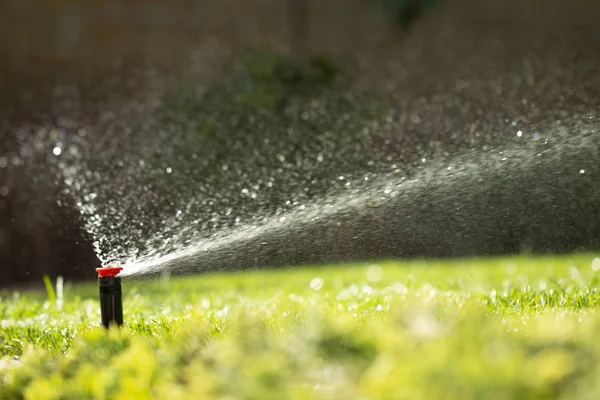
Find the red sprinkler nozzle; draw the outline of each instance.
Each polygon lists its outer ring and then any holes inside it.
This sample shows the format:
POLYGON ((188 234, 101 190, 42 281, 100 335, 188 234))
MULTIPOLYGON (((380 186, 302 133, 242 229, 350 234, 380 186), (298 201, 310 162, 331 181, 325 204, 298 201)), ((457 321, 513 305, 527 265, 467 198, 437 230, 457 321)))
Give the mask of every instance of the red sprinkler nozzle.
POLYGON ((122 267, 102 267, 98 268, 95 269, 98 273, 99 277, 108 277, 115 276, 120 273, 123 269, 122 267))
POLYGON ((124 269, 121 267, 101 267, 96 269, 98 273, 102 325, 108 328, 113 325, 121 326, 123 323, 122 293, 121 286, 121 278, 117 275, 124 269))

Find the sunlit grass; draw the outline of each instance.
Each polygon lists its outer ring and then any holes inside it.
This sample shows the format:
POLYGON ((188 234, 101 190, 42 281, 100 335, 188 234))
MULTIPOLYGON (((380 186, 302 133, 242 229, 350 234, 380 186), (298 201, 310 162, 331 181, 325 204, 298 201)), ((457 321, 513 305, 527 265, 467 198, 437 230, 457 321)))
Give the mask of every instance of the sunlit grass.
POLYGON ((108 333, 100 328, 96 284, 66 286, 62 306, 58 307, 54 291, 3 293, 0 305, 0 398, 57 399, 145 399, 250 398, 261 399, 354 398, 425 399, 600 398, 600 342, 595 338, 600 328, 598 277, 600 260, 588 255, 566 257, 485 259, 448 262, 435 261, 393 262, 214 275, 147 282, 124 281, 125 328, 108 333))

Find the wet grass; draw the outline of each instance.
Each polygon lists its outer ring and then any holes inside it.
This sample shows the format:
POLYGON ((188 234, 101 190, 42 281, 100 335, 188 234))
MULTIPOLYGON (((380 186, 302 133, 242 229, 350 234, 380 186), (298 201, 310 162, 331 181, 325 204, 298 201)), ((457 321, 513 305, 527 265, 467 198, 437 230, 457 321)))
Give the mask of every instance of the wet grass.
POLYGON ((212 275, 190 278, 124 283, 126 327, 108 333, 100 328, 95 284, 66 286, 61 308, 58 292, 45 291, 2 294, 0 306, 0 399, 21 399, 217 399, 308 399, 429 399, 600 398, 600 343, 595 336, 600 329, 599 259, 586 255, 567 257, 485 259, 448 262, 389 262, 331 267, 212 275))

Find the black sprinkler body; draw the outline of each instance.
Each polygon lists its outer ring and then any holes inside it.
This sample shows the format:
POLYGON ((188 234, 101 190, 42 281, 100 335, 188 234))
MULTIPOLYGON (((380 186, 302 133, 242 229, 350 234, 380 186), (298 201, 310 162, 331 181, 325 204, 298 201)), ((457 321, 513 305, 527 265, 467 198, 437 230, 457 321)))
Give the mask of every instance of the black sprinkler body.
POLYGON ((122 269, 121 267, 106 267, 102 268, 97 268, 99 285, 100 304, 102 324, 107 329, 111 326, 115 325, 120 326, 123 324, 123 313, 122 298, 121 279, 118 275, 122 269))

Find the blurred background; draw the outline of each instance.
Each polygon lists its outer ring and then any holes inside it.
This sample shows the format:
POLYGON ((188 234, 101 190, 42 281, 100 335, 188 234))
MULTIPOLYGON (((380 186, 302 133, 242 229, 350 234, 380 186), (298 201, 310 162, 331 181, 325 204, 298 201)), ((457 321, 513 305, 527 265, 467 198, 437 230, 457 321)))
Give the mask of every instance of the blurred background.
MULTIPOLYGON (((245 58, 250 50, 260 52, 266 63, 282 63, 293 72, 282 81, 300 82, 299 87, 326 87, 333 77, 351 75, 344 84, 344 92, 355 93, 355 103, 365 102, 369 94, 385 97, 386 107, 407 110, 409 116, 370 140, 382 140, 370 150, 385 157, 393 146, 399 167, 421 159, 425 151, 421 144, 442 143, 446 153, 484 145, 475 122, 480 118, 496 133, 510 128, 511 116, 523 116, 529 126, 598 112, 599 98, 600 2, 592 0, 326 0, 86 0, 2 0, 0 8, 0 287, 40 281, 43 274, 61 275, 71 279, 93 278, 99 254, 112 244, 98 240, 114 231, 117 238, 131 239, 135 234, 124 223, 89 226, 89 217, 78 204, 78 196, 65 196, 64 167, 55 162, 56 153, 66 151, 55 143, 58 139, 85 147, 89 157, 79 154, 73 160, 97 158, 94 171, 110 176, 124 172, 107 170, 120 158, 117 148, 140 149, 130 128, 150 124, 140 129, 145 144, 160 136, 149 148, 184 142, 159 135, 153 117, 176 80, 206 87, 229 76, 230 66, 245 58), (419 125, 419 107, 427 108, 433 122, 419 125), (461 98, 459 103, 447 97, 451 93, 461 98)), ((597 246, 595 200, 586 204, 585 215, 572 210, 566 223, 579 233, 566 236, 565 241, 544 239, 543 251, 560 251, 597 246), (586 220, 586 232, 574 221, 586 220)), ((475 248, 467 255, 518 251, 521 245, 498 240, 492 224, 484 228, 497 247, 475 248)), ((322 181, 342 170, 352 173, 367 167, 369 161, 351 153, 354 163, 334 159, 322 181)), ((128 181, 119 181, 119 188, 106 184, 117 197, 126 197, 128 181)), ((339 113, 361 113, 364 109, 340 108, 339 113)), ((395 255, 390 253, 364 252, 372 257, 395 255)), ((239 176, 222 179, 229 188, 239 176)), ((414 250, 406 254, 428 256, 427 251, 414 250)), ((279 204, 286 198, 283 193, 271 202, 279 204)), ((247 161, 250 171, 259 161, 247 161)), ((148 155, 139 151, 134 162, 148 155)), ((140 246, 132 243, 123 253, 140 246)), ((352 143, 354 133, 344 131, 352 143)), ((262 141, 264 131, 252 139, 262 141)), ((308 133, 299 143, 311 141, 308 133)), ((217 192, 217 183, 206 190, 217 192)), ((198 112, 208 118, 211 110, 198 112)), ((115 219, 128 219, 122 212, 115 219)), ((232 144, 225 138, 223 149, 232 144)), ((215 175, 204 170, 203 177, 215 175)), ((503 137, 492 136, 490 143, 503 137)))

